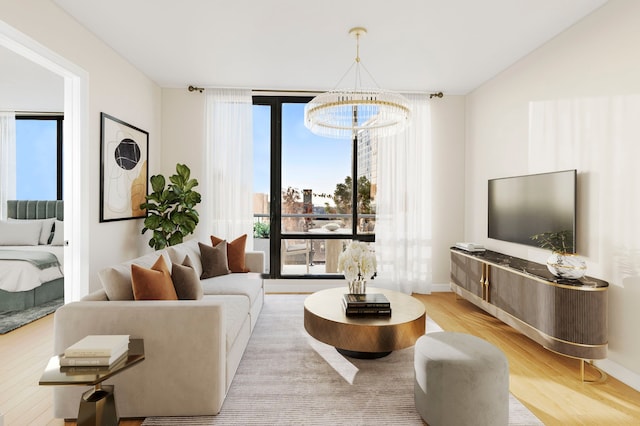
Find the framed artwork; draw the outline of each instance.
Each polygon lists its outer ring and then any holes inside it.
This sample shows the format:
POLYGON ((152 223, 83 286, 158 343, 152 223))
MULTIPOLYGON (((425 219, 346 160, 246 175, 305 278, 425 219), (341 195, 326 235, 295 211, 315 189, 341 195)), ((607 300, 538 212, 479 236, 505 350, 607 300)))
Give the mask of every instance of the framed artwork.
POLYGON ((101 142, 100 195, 100 222, 142 218, 146 217, 146 210, 140 209, 140 204, 144 202, 148 187, 148 150, 149 136, 147 132, 105 113, 101 113, 101 142))

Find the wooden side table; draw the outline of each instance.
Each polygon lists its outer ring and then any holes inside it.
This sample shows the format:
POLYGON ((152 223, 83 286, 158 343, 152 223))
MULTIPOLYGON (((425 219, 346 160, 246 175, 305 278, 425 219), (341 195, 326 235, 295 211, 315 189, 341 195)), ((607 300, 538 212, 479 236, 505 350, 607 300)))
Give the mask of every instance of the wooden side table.
POLYGON ((102 382, 145 359, 143 339, 130 339, 127 359, 117 363, 109 368, 87 367, 61 367, 59 361, 61 356, 53 356, 49 362, 39 381, 39 385, 78 385, 93 386, 93 388, 84 393, 81 398, 77 421, 77 426, 117 426, 119 421, 115 404, 114 385, 102 385, 102 382))

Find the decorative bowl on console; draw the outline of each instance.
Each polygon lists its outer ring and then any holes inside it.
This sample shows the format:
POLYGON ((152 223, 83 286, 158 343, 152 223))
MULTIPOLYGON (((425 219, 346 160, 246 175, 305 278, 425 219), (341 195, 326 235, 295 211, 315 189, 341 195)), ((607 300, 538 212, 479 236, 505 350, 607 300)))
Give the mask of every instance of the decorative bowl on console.
POLYGON ((569 230, 554 232, 547 232, 540 234, 534 235, 530 238, 538 243, 540 247, 552 250, 552 254, 547 260, 547 268, 553 275, 559 278, 576 280, 582 278, 586 272, 586 262, 581 258, 574 254, 574 244, 573 231, 569 230))
POLYGON ((552 274, 559 278, 576 280, 582 278, 586 273, 586 262, 578 256, 574 254, 553 253, 547 260, 547 268, 552 274))

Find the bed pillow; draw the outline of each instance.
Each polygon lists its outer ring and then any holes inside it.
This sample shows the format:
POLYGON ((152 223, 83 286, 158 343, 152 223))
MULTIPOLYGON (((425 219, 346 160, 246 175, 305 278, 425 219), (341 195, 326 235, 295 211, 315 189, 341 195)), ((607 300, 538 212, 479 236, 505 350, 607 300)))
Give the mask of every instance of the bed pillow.
MULTIPOLYGON (((230 242, 227 243, 227 249, 228 267, 231 272, 250 272, 246 267, 245 260, 245 251, 247 234, 243 234, 243 235, 230 242)), ((211 236, 212 244, 215 246, 223 240, 215 236, 211 236)))
POLYGON ((222 241, 213 247, 199 242, 198 244, 200 249, 203 272, 199 278, 203 279, 229 274, 231 271, 229 270, 227 258, 227 245, 226 241, 222 241))
POLYGON ((39 244, 44 245, 49 244, 51 239, 53 235, 53 226, 56 219, 55 218, 39 219, 21 219, 9 218, 8 221, 11 222, 26 223, 33 222, 37 222, 41 224, 41 231, 39 239, 39 244))
POLYGON ((141 266, 136 264, 131 264, 131 273, 133 293, 135 300, 178 300, 174 285, 171 278, 171 273, 168 268, 163 256, 159 255, 157 260, 150 269, 141 266))
POLYGON ((55 220, 54 231, 54 235, 52 240, 51 241, 51 245, 56 246, 60 246, 64 245, 64 222, 59 220, 55 220))
POLYGON ((199 278, 188 255, 186 255, 182 263, 183 264, 173 263, 171 275, 177 296, 179 300, 200 300, 203 296, 203 288, 199 278))
POLYGON ((42 229, 42 223, 37 221, 27 221, 23 223, 22 221, 0 221, 0 245, 11 246, 34 246, 39 245, 40 237, 42 229))

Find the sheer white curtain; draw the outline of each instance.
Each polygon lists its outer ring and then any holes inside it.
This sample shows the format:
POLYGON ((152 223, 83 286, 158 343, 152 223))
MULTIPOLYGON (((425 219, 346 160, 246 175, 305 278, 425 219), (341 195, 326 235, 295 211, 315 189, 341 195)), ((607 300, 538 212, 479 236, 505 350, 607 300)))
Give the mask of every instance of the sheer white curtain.
POLYGON ((15 112, 0 112, 0 219, 6 219, 7 215, 6 206, 7 200, 16 198, 16 139, 15 112))
POLYGON ((395 136, 378 140, 376 214, 376 238, 375 247, 378 265, 378 274, 375 285, 389 286, 406 293, 430 293, 432 278, 431 179, 431 162, 432 154, 430 102, 427 95, 408 95, 412 110, 412 122, 405 131, 395 136))
POLYGON ((247 251, 252 248, 253 217, 253 167, 252 136, 253 132, 252 117, 252 96, 250 90, 238 89, 206 89, 206 144, 204 164, 205 176, 203 196, 204 212, 201 229, 207 236, 212 234, 230 241, 243 234, 247 234, 247 251))

